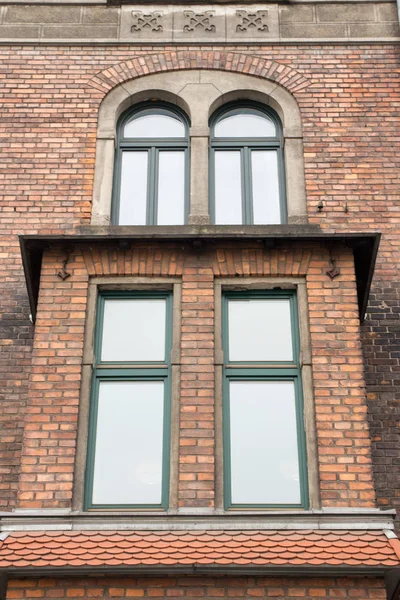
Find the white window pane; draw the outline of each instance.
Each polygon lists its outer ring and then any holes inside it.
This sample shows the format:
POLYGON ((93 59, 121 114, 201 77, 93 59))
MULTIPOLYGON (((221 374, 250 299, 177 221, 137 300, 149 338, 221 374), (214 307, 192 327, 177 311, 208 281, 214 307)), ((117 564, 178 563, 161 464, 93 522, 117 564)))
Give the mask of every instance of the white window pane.
POLYGON ((239 151, 215 151, 215 224, 243 224, 242 209, 241 170, 241 156, 239 151))
POLYGON ((165 115, 152 114, 134 118, 125 125, 123 134, 125 138, 158 138, 185 137, 185 125, 177 118, 165 115))
POLYGON ((281 221, 279 191, 278 158, 276 151, 252 151, 251 156, 252 185, 253 201, 253 216, 254 224, 279 224, 281 221))
POLYGON ((146 225, 147 188, 148 154, 147 152, 123 152, 121 159, 121 177, 118 225, 146 225))
POLYGON ((106 299, 104 303, 104 314, 101 347, 101 361, 105 362, 120 361, 130 362, 165 361, 166 307, 166 301, 162 299, 106 299))
POLYGON ((291 322, 290 305, 289 299, 254 299, 244 300, 229 300, 228 306, 229 332, 229 360, 246 362, 255 361, 293 361, 291 322))
POLYGON ((232 503, 239 504, 300 504, 300 487, 294 386, 293 382, 275 381, 230 381, 230 388, 231 475, 232 503))
POLYGON ((93 504, 161 504, 162 478, 163 411, 164 383, 159 381, 143 382, 118 382, 100 382, 99 391, 93 487, 93 504))
POLYGON ((184 225, 185 172, 185 153, 177 151, 159 151, 159 158, 158 189, 158 198, 157 221, 157 225, 184 225))
POLYGON ((266 116, 254 114, 239 114, 226 117, 217 122, 214 133, 215 137, 228 137, 249 138, 272 137, 276 137, 276 127, 272 120, 266 116))

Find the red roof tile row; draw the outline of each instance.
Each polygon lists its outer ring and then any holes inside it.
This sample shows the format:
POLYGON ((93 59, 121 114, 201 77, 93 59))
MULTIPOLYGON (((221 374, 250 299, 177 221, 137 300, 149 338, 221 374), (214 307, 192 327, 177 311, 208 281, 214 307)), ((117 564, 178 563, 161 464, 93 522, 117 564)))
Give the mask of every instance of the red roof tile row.
POLYGON ((29 567, 102 566, 187 566, 191 565, 208 566, 244 566, 327 565, 338 566, 342 565, 395 566, 400 565, 400 541, 388 539, 382 531, 316 531, 308 530, 286 531, 252 531, 176 531, 172 532, 126 531, 112 532, 108 531, 34 532, 12 532, 0 545, 0 568, 18 567, 23 568, 29 567))

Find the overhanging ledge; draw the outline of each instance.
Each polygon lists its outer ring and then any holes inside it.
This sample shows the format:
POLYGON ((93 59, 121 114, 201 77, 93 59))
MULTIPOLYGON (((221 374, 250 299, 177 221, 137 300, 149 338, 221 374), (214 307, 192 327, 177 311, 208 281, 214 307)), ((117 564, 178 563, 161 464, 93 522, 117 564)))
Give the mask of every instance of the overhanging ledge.
POLYGON ((22 259, 33 321, 35 320, 39 289, 41 267, 43 252, 51 247, 71 248, 75 245, 113 245, 117 247, 124 247, 136 242, 151 241, 157 243, 170 242, 188 242, 197 245, 228 241, 232 242, 259 241, 272 248, 301 243, 318 242, 332 248, 337 245, 345 245, 353 250, 360 320, 364 319, 381 234, 377 232, 367 233, 324 233, 318 226, 304 225, 261 226, 169 226, 149 227, 145 226, 121 227, 93 227, 79 228, 75 234, 23 235, 19 236, 22 259))
MULTIPOLYGON (((242 567, 236 565, 218 566, 203 566, 194 564, 186 566, 174 566, 164 565, 152 567, 115 566, 79 567, 72 565, 64 567, 40 567, 10 568, 0 569, 0 577, 14 578, 59 577, 68 576, 72 577, 116 575, 137 577, 142 576, 196 576, 233 576, 238 577, 242 576, 275 577, 335 577, 357 576, 366 577, 382 577, 396 570, 385 566, 341 566, 322 565, 314 566, 310 565, 297 567, 292 565, 265 567, 254 566, 242 567)), ((397 597, 392 597, 387 600, 397 600, 397 597)))
POLYGON ((232 569, 228 566, 223 568, 198 568, 196 564, 191 567, 173 568, 167 566, 152 568, 120 568, 116 567, 104 569, 104 567, 79 568, 71 566, 66 568, 48 568, 0 569, 0 600, 5 600, 7 591, 7 580, 13 578, 61 577, 110 576, 114 575, 138 577, 157 576, 204 576, 229 575, 234 577, 247 576, 276 577, 352 577, 356 576, 367 577, 385 577, 386 600, 398 600, 400 592, 400 568, 370 567, 331 567, 327 566, 309 567, 298 567, 288 566, 269 568, 254 567, 250 569, 237 567, 232 569))

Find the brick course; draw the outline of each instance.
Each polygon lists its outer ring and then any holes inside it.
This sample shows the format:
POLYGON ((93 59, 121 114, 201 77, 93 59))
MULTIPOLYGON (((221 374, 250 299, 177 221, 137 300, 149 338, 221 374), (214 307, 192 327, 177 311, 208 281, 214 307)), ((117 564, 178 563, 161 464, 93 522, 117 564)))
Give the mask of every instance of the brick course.
POLYGON ((382 579, 357 577, 343 578, 328 577, 319 578, 237 577, 193 577, 163 578, 99 577, 68 579, 51 578, 41 579, 10 579, 8 583, 7 600, 30 600, 36 598, 51 598, 55 600, 62 598, 153 598, 157 597, 170 598, 252 598, 256 597, 313 598, 340 598, 385 599, 385 591, 382 579))

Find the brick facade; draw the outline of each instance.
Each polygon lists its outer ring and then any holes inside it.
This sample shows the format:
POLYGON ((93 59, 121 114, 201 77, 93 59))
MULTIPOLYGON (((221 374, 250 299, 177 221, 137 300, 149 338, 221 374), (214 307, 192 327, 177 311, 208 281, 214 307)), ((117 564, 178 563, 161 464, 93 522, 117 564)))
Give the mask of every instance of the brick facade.
MULTIPOLYGON (((393 317, 398 309, 395 281, 397 264, 395 185, 399 158, 393 148, 397 110, 394 68, 397 59, 396 48, 388 45, 351 47, 250 48, 245 51, 257 57, 244 63, 247 54, 236 55, 235 67, 242 72, 252 72, 262 67, 269 77, 277 76, 267 72, 273 56, 276 64, 300 74, 300 83, 291 88, 301 109, 304 129, 305 163, 309 220, 328 230, 358 231, 370 228, 382 231, 383 235, 374 281, 371 309, 363 330, 374 449, 377 492, 383 506, 397 506, 397 434, 390 431, 396 413, 396 366, 398 359, 393 317), (324 206, 320 214, 316 207, 321 199, 324 206), (267 64, 258 57, 268 56, 267 64)), ((4 188, 2 227, 2 267, 5 271, 1 296, 2 350, 2 423, 7 434, 2 444, 2 507, 14 507, 22 433, 22 415, 26 400, 32 330, 28 320, 28 309, 16 235, 25 232, 66 230, 89 222, 94 159, 94 138, 98 105, 112 83, 131 76, 134 63, 129 63, 129 55, 138 56, 140 51, 108 47, 106 58, 101 48, 24 48, 1 48, 3 69, 7 75, 3 105, 2 163, 4 188), (111 71, 103 92, 95 88, 92 82, 113 65, 129 64, 130 73, 121 67, 118 77, 111 71), (80 67, 75 75, 74 64, 80 67)), ((232 57, 219 50, 206 52, 202 56, 181 50, 175 60, 172 49, 168 54, 159 53, 156 64, 165 59, 160 68, 194 66, 225 67, 232 57)), ((287 84, 292 76, 279 75, 278 80, 287 84)), ((150 48, 142 50, 140 54, 155 56, 150 48)))
MULTIPOLYGON (((89 278, 113 276, 179 277, 182 282, 180 408, 178 504, 181 509, 215 509, 215 446, 214 283, 221 277, 239 281, 241 277, 303 277, 306 282, 309 312, 321 506, 327 508, 397 508, 400 504, 400 470, 398 369, 399 365, 398 318, 400 303, 397 269, 399 256, 397 200, 400 156, 397 150, 399 108, 398 79, 398 46, 393 42, 320 43, 225 46, 194 46, 62 45, 4 45, 0 47, 2 88, 1 113, 0 316, 0 509, 70 509, 72 498, 89 278), (366 319, 360 334, 353 255, 349 248, 318 243, 268 249, 260 242, 212 243, 196 248, 188 243, 137 242, 122 248, 75 246, 68 253, 67 269, 70 276, 63 282, 57 275, 68 252, 60 242, 45 252, 42 266, 37 322, 32 328, 17 234, 75 233, 90 222, 94 173, 98 108, 107 93, 118 84, 151 73, 185 69, 209 69, 250 74, 273 81, 290 91, 300 107, 303 129, 308 221, 328 233, 378 231, 383 232, 366 319), (332 257, 341 272, 332 282, 327 274, 332 257)), ((13 579, 8 582, 7 598, 176 597, 250 597, 255 596, 384 598, 383 578, 326 578, 225 578, 129 579, 13 579)))

